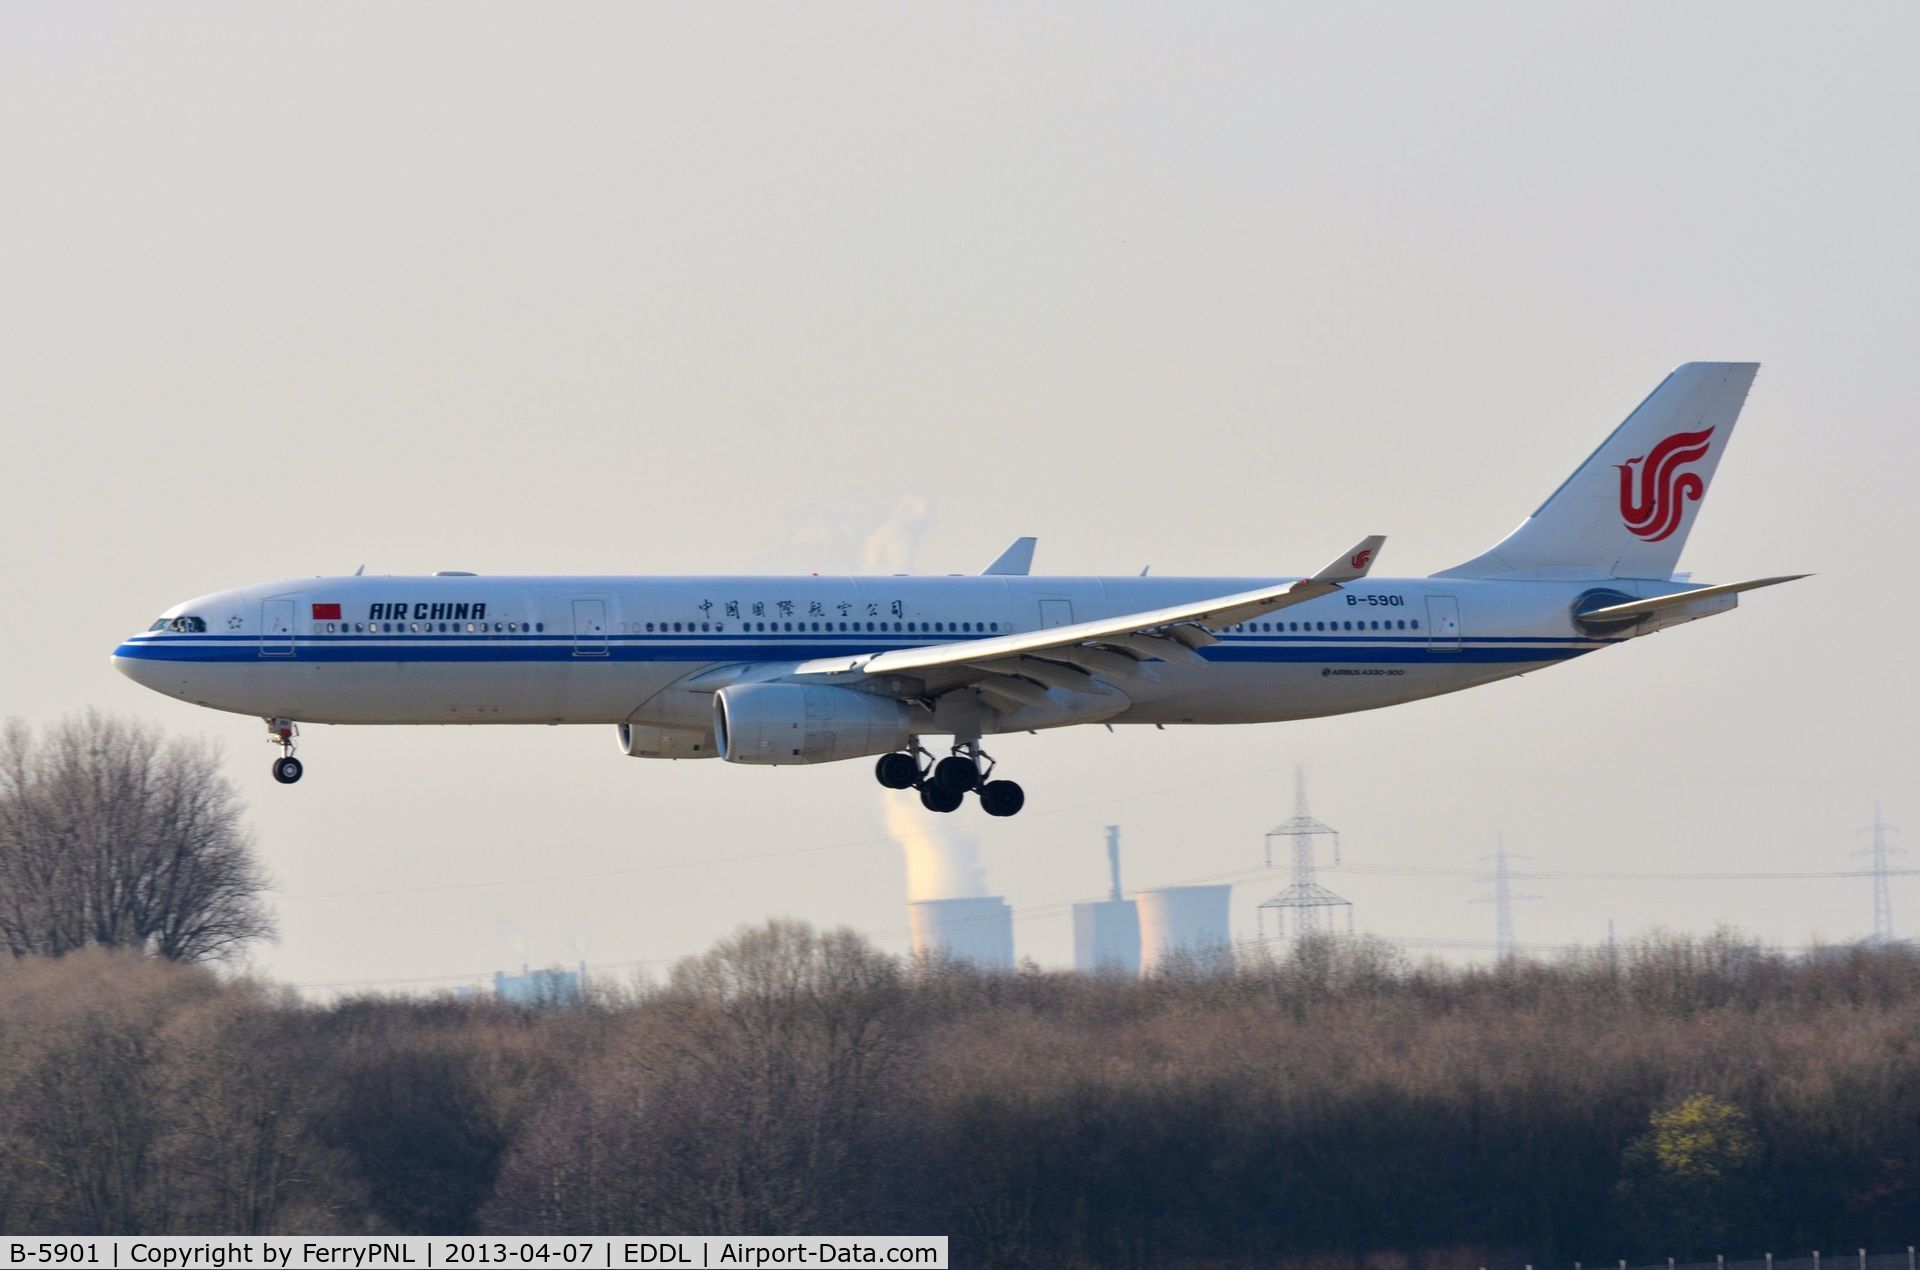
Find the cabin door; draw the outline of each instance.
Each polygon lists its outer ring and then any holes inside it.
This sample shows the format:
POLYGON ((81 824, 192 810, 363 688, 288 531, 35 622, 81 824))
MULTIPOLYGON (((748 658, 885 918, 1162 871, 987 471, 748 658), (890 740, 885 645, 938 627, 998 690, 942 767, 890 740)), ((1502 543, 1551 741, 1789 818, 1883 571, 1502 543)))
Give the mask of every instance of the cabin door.
POLYGON ((576 599, 572 602, 574 639, 573 652, 574 657, 604 657, 608 655, 606 608, 605 601, 598 599, 576 599))
POLYGON ((294 653, 294 620, 295 602, 287 599, 270 599, 262 602, 259 652, 261 656, 291 657, 294 653))
POLYGON ((1458 652, 1461 647, 1461 627, 1459 607, 1456 598, 1449 596, 1429 596, 1426 600, 1428 615, 1428 649, 1438 652, 1458 652))

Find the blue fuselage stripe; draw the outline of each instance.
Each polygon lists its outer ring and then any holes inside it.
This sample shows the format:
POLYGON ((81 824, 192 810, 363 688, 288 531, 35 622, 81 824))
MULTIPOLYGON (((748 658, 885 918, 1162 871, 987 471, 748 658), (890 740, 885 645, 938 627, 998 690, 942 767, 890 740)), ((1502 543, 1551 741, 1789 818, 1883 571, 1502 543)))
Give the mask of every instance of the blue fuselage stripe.
MULTIPOLYGON (((570 640, 538 635, 529 640, 487 637, 467 641, 450 637, 302 637, 292 653, 263 652, 258 637, 141 640, 122 643, 113 655, 128 659, 212 664, 459 663, 527 663, 784 661, 861 656, 890 648, 907 648, 951 642, 946 640, 871 640, 854 643, 795 637, 789 640, 733 636, 705 637, 696 642, 612 637, 591 643, 592 652, 583 652, 570 640)), ((1521 638, 1467 638, 1458 649, 1436 650, 1417 638, 1355 637, 1337 642, 1304 637, 1227 639, 1198 651, 1208 661, 1227 663, 1328 663, 1405 664, 1543 662, 1569 659, 1613 641, 1521 638)))

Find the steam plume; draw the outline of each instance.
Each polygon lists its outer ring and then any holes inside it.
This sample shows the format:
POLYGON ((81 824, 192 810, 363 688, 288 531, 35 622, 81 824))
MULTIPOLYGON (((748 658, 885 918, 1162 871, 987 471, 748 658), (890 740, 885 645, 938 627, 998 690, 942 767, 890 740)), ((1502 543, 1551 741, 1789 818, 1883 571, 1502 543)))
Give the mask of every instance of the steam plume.
POLYGON ((979 897, 988 894, 978 844, 968 837, 930 833, 925 814, 907 795, 891 794, 883 796, 883 818, 889 835, 901 846, 906 864, 908 902, 937 899, 979 897))

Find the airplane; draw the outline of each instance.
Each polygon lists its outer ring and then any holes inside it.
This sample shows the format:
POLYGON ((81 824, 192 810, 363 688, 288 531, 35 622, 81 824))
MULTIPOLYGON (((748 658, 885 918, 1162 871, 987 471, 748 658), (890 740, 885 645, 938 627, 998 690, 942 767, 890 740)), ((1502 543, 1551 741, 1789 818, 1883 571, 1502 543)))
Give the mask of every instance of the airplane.
POLYGON ((1312 575, 1284 578, 1033 576, 1034 538, 1020 538, 978 576, 484 576, 457 570, 422 576, 330 576, 243 586, 179 603, 113 650, 112 665, 140 685, 200 706, 265 718, 281 784, 300 780, 298 724, 612 724, 626 756, 784 766, 872 758, 880 785, 915 792, 930 812, 954 812, 971 793, 990 816, 1018 814, 1026 795, 981 746, 991 736, 1079 725, 1226 725, 1292 720, 1393 706, 1525 674, 1736 607, 1740 593, 1807 575, 1698 586, 1673 571, 1759 366, 1704 361, 1676 368, 1516 530, 1476 558, 1426 577, 1373 577, 1383 537, 1369 535, 1312 575), (932 736, 952 739, 944 757, 922 743, 932 736))

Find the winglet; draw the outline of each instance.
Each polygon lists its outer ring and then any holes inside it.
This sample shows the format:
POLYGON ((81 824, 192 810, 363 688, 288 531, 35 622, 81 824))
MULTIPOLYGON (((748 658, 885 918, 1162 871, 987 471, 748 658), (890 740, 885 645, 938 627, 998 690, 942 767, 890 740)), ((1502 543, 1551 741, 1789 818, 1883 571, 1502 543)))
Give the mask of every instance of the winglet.
POLYGON ((982 576, 1022 576, 1029 575, 1037 539, 1031 536, 1018 538, 982 571, 982 576))
POLYGON ((1358 580, 1368 574, 1385 540, 1385 535, 1370 535, 1311 577, 1310 582, 1336 584, 1358 580))

